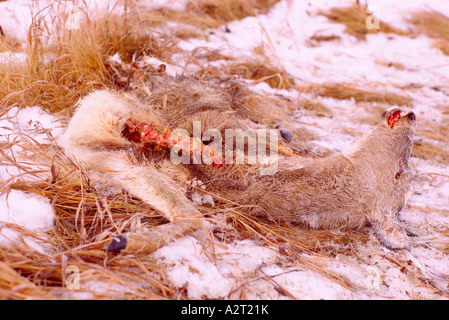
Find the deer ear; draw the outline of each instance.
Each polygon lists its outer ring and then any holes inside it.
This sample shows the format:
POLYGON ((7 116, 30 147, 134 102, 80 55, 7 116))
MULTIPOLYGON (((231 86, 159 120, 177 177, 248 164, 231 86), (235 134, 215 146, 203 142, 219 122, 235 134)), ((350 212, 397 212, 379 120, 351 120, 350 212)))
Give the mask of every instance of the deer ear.
POLYGON ((393 128, 394 124, 402 117, 402 113, 401 109, 395 108, 391 108, 383 112, 382 116, 387 125, 391 128, 393 128))

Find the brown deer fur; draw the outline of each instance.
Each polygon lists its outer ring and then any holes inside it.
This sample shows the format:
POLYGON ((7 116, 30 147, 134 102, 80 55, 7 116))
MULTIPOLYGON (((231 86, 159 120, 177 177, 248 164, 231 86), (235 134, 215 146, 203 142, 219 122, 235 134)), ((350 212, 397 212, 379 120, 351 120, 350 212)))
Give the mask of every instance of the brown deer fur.
MULTIPOLYGON (((115 238, 108 249, 117 252, 152 251, 178 237, 199 228, 201 224, 201 214, 185 195, 181 187, 170 175, 180 177, 183 181, 196 177, 206 183, 209 190, 242 205, 247 214, 266 217, 311 229, 358 229, 369 224, 380 242, 389 248, 402 249, 408 246, 407 232, 399 218, 399 213, 404 207, 412 175, 409 165, 415 121, 413 112, 396 108, 386 110, 376 129, 346 152, 334 154, 325 158, 305 158, 297 156, 278 156, 276 170, 270 174, 261 174, 262 164, 228 164, 218 167, 203 163, 197 164, 174 164, 167 158, 161 161, 150 157, 150 163, 143 162, 138 154, 144 152, 139 144, 126 138, 123 134, 127 120, 131 118, 138 122, 165 127, 186 129, 191 136, 193 121, 200 121, 202 131, 213 128, 224 134, 225 129, 273 129, 277 123, 288 129, 288 112, 278 99, 262 96, 253 92, 240 82, 227 79, 203 80, 188 76, 171 77, 161 76, 141 90, 130 93, 121 93, 110 90, 96 91, 83 99, 70 122, 65 135, 65 151, 88 169, 102 171, 109 180, 127 190, 162 213, 172 222, 153 229, 127 233, 115 238)), ((270 143, 267 149, 274 149, 270 143)))

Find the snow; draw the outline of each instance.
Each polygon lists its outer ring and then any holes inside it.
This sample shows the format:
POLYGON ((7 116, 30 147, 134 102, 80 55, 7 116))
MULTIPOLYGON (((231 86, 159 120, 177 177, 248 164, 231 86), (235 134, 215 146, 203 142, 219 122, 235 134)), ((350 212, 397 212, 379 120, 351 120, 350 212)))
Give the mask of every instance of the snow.
POLYGON ((54 225, 54 215, 52 207, 47 198, 39 195, 31 194, 16 190, 11 190, 11 192, 7 195, 0 197, 0 221, 17 224, 28 228, 32 230, 45 232, 51 230, 54 225))
POLYGON ((166 265, 171 282, 176 286, 187 290, 189 297, 196 299, 202 299, 208 297, 238 299, 241 293, 239 288, 244 286, 246 293, 245 299, 283 299, 287 298, 276 290, 279 284, 286 290, 299 299, 341 299, 356 298, 353 294, 323 276, 310 271, 297 268, 285 268, 278 263, 279 257, 275 251, 250 240, 245 240, 215 247, 214 253, 215 259, 211 256, 196 238, 190 237, 185 237, 157 251, 154 255, 159 263, 166 265), (275 284, 267 281, 268 277, 275 280, 275 284))
POLYGON ((184 11, 186 8, 186 6, 190 0, 143 0, 138 3, 148 8, 152 8, 156 10, 164 7, 168 7, 176 11, 184 11))
POLYGON ((27 107, 20 109, 18 107, 14 107, 5 115, 4 119, 0 119, 0 141, 7 139, 11 135, 15 135, 19 133, 30 135, 37 141, 42 144, 48 142, 50 132, 55 137, 59 136, 64 130, 59 119, 56 118, 43 110, 38 106, 33 106, 31 107, 27 107))
MULTIPOLYGON (((58 138, 64 132, 63 125, 59 119, 48 113, 38 106, 33 106, 24 108, 12 107, 0 120, 0 143, 9 143, 13 144, 9 149, 5 151, 8 156, 25 159, 27 152, 19 145, 20 140, 31 138, 41 144, 49 143, 58 138)), ((4 165, 0 161, 0 182, 20 176, 21 171, 16 166, 4 165)))
MULTIPOLYGON (((369 266, 352 262, 335 260, 331 262, 325 262, 327 270, 352 278, 354 284, 358 286, 358 291, 354 292, 343 287, 321 274, 296 267, 287 267, 283 266, 276 252, 251 240, 245 240, 225 245, 217 246, 214 251, 215 259, 211 255, 195 237, 185 237, 157 251, 154 255, 158 262, 166 266, 170 280, 176 287, 186 289, 189 296, 194 299, 201 299, 206 297, 238 299, 240 294, 239 287, 245 287, 245 299, 286 299, 285 291, 298 299, 365 299, 370 298, 370 290, 377 292, 376 299, 383 298, 395 298, 407 296, 407 287, 403 285, 404 281, 408 281, 407 277, 397 269, 388 264, 380 255, 373 254, 369 266), (283 290, 284 294, 280 293, 279 287, 283 290)), ((441 273, 447 274, 447 256, 436 258, 427 253, 428 265, 443 266, 441 273), (443 259, 443 263, 439 263, 437 259, 443 259)), ((416 298, 424 290, 417 285, 414 293, 416 298)))
MULTIPOLYGON (((366 244, 353 244, 357 256, 338 255, 333 259, 303 256, 305 260, 314 262, 318 268, 307 268, 292 263, 271 248, 251 240, 236 240, 230 243, 215 243, 213 254, 204 246, 205 236, 198 233, 184 237, 156 251, 151 256, 166 268, 168 278, 174 287, 186 289, 189 298, 196 299, 241 298, 243 287, 245 299, 285 299, 293 297, 299 299, 438 299, 443 297, 417 279, 415 270, 442 289, 446 285, 449 272, 449 257, 438 249, 446 247, 449 239, 435 230, 449 227, 449 198, 448 167, 427 160, 412 158, 411 164, 416 172, 413 193, 403 217, 419 235, 416 241, 424 246, 414 246, 410 253, 392 252, 379 246, 373 238, 366 244), (358 289, 353 290, 328 277, 318 269, 327 270, 351 281, 358 289), (410 260, 415 269, 408 265, 401 269, 393 261, 400 258, 410 260)), ((179 46, 187 51, 201 46, 219 50, 238 59, 254 56, 253 49, 263 43, 267 53, 296 79, 297 83, 322 83, 341 82, 354 83, 361 88, 400 93, 413 97, 413 108, 419 120, 441 123, 442 119, 438 105, 449 105, 448 86, 449 58, 434 48, 432 40, 424 36, 410 37, 380 33, 367 35, 366 41, 360 41, 344 33, 342 25, 330 22, 315 12, 337 5, 332 1, 281 1, 269 13, 228 23, 229 32, 219 29, 205 39, 188 39, 180 42, 179 46), (313 34, 342 36, 340 40, 321 43, 317 46, 310 46, 309 39, 313 34), (389 68, 387 63, 401 63, 405 69, 389 68), (432 90, 436 86, 446 88, 446 92, 432 90), (417 84, 416 89, 402 89, 411 84, 417 84)), ((320 103, 334 111, 332 119, 299 112, 294 120, 319 126, 307 128, 316 132, 322 139, 321 144, 343 151, 357 137, 347 132, 351 129, 361 135, 373 129, 370 125, 356 124, 354 112, 359 106, 354 101, 320 98, 320 103)), ((11 223, 40 232, 50 231, 54 222, 54 214, 50 203, 42 196, 13 190, 0 198, 0 225, 11 223)), ((22 134, 31 135, 40 143, 48 142, 50 131, 55 138, 64 130, 60 121, 37 106, 31 106, 23 109, 14 108, 0 120, 0 142, 12 141, 22 134)), ((449 4, 436 0, 417 0, 398 3, 386 0, 368 1, 377 8, 380 19, 398 28, 406 29, 405 20, 410 12, 419 9, 432 9, 449 16, 449 4)), ((4 33, 24 41, 31 21, 30 3, 26 0, 0 2, 0 20, 4 33)), ((188 1, 141 0, 147 6, 170 6, 175 10, 183 10, 188 1)), ((0 163, 0 183, 20 174, 19 169, 0 163)), ((25 58, 24 54, 2 52, 0 60, 9 63, 22 63, 25 58)), ((19 238, 16 231, 5 227, 0 229, 0 243, 19 238)), ((194 192, 191 198, 199 204, 208 203, 213 206, 213 200, 194 192)), ((83 1, 98 12, 110 7, 99 1, 83 1)), ((105 284, 89 282, 88 286, 103 291, 111 289, 105 284)), ((277 92, 261 82, 255 90, 277 92)), ((339 6, 352 5, 354 1, 338 1, 339 6)), ((185 66, 169 66, 178 73, 185 66)), ((285 92, 297 98, 298 92, 285 92)), ((205 222, 205 229, 212 228, 205 222)), ((36 244, 36 250, 43 250, 36 244)))
POLYGON ((76 28, 80 20, 87 15, 91 18, 106 11, 119 14, 124 12, 123 7, 114 0, 76 0, 63 2, 47 0, 34 1, 30 0, 12 0, 0 2, 0 19, 2 28, 4 33, 26 43, 28 30, 33 22, 52 28, 57 21, 54 17, 58 15, 59 12, 67 15, 65 22, 66 27, 71 28, 76 28))
POLYGON ((18 52, 0 52, 0 61, 5 65, 19 65, 25 63, 27 58, 26 54, 18 52))
POLYGON ((7 35, 12 36, 20 40, 25 40, 26 38, 28 27, 30 26, 32 18, 31 9, 30 11, 29 1, 25 0, 19 0, 15 1, 6 1, 0 3, 0 17, 1 25, 3 30, 7 35))
MULTIPOLYGON (((10 228, 11 223, 38 233, 43 233, 53 229, 55 217, 52 206, 47 198, 42 195, 32 194, 17 190, 12 190, 6 194, 0 194, 0 243, 13 243, 19 241, 23 241, 30 247, 39 252, 43 252, 43 246, 31 238, 20 234, 17 230, 10 228)), ((63 132, 62 125, 58 119, 44 111, 41 107, 36 106, 19 109, 18 107, 11 108, 0 120, 0 143, 11 143, 18 142, 29 137, 42 144, 47 143, 52 139, 50 133, 56 137, 63 132)), ((10 181, 16 181, 20 179, 22 171, 17 167, 12 165, 4 165, 0 160, 0 182, 2 186, 10 181)), ((2 151, 8 156, 13 157, 18 160, 26 159, 28 153, 18 143, 7 150, 2 151)))

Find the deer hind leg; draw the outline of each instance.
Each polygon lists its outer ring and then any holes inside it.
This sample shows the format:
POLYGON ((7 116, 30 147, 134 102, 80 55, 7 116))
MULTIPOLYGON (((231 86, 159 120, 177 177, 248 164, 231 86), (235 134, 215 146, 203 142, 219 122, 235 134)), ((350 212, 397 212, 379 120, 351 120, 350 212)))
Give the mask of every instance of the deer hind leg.
POLYGON ((409 240, 409 235, 414 236, 407 229, 403 223, 398 219, 397 215, 389 211, 384 211, 381 213, 379 212, 373 216, 375 216, 373 220, 371 220, 374 230, 374 234, 381 244, 390 249, 395 250, 408 249, 410 245, 409 240))
POLYGON ((148 230, 147 229, 133 232, 129 232, 116 237, 108 247, 106 251, 115 252, 134 253, 138 252, 149 253, 182 236, 199 229, 202 225, 201 214, 186 197, 182 189, 175 184, 170 177, 153 167, 134 164, 126 152, 108 151, 102 151, 91 153, 88 163, 95 164, 94 169, 104 171, 114 184, 120 186, 139 198, 164 215, 171 223, 148 230))
POLYGON ((133 232, 129 232, 116 237, 106 250, 116 253, 120 252, 127 253, 149 253, 180 237, 199 229, 202 225, 201 219, 202 215, 185 196, 183 191, 165 174, 150 166, 131 165, 126 161, 118 161, 113 166, 115 171, 113 175, 115 182, 132 193, 163 214, 170 222, 170 223, 150 229, 146 229, 133 232))

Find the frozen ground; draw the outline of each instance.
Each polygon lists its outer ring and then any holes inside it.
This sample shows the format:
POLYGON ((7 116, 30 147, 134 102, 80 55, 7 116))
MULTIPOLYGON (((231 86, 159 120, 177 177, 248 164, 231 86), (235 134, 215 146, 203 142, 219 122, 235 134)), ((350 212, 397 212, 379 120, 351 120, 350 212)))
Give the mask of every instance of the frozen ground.
MULTIPOLYGON (((181 239, 153 253, 153 257, 166 268, 167 277, 174 287, 183 288, 190 298, 282 299, 444 299, 449 297, 449 166, 433 160, 412 157, 412 166, 416 173, 411 196, 402 216, 418 234, 410 251, 393 252, 381 247, 373 237, 365 244, 352 243, 351 254, 337 252, 333 258, 316 256, 293 261, 271 248, 251 240, 215 244, 213 255, 202 242, 204 235, 198 233, 181 239), (314 268, 308 267, 303 261, 313 262, 314 268)), ((188 39, 179 43, 183 49, 190 50, 199 47, 219 49, 221 53, 239 58, 252 55, 252 49, 263 43, 269 55, 294 77, 297 84, 349 83, 366 90, 395 92, 410 97, 417 117, 417 140, 420 132, 449 123, 449 58, 434 47, 432 40, 422 35, 414 38, 384 33, 368 34, 365 42, 342 32, 345 27, 315 13, 336 5, 334 1, 281 1, 267 14, 232 22, 227 26, 230 33, 221 28, 204 39, 188 39), (341 36, 340 40, 323 42, 312 46, 309 39, 315 34, 341 36), (391 67, 398 62, 405 68, 391 67)), ((316 99, 332 111, 332 117, 322 117, 300 110, 291 121, 299 128, 304 126, 318 134, 326 145, 341 150, 372 128, 372 122, 360 123, 367 103, 299 95, 297 91, 281 90, 286 97, 316 99)), ((54 219, 48 199, 14 190, 0 200, 0 220, 42 232, 52 227, 54 219)), ((37 105, 21 110, 13 109, 0 122, 0 143, 20 139, 20 133, 31 135, 43 143, 48 135, 43 133, 42 128, 50 130, 55 138, 61 133, 63 124, 55 117, 44 112, 37 105)), ((384 0, 368 2, 378 7, 381 20, 402 29, 408 28, 405 20, 410 12, 417 9, 434 9, 449 17, 449 5, 440 1, 409 1, 400 3, 384 0)), ((0 22, 5 33, 24 39, 30 19, 26 0, 0 2, 0 22)), ((0 166, 0 179, 5 181, 11 176, 21 175, 16 167, 0 166)), ((0 242, 17 241, 17 235, 5 228, 0 228, 0 242)), ((167 1, 181 10, 185 1, 167 1)), ((106 290, 99 284, 89 283, 89 289, 106 290)), ((256 90, 276 91, 263 83, 256 90)), ((354 1, 339 1, 337 6, 352 5, 354 1)), ((1 53, 0 60, 13 59, 12 55, 1 53)), ((441 141, 434 141, 447 152, 449 147, 441 141)), ((149 5, 161 5, 162 1, 144 1, 149 5)), ((24 59, 18 53, 17 59, 24 59)))

